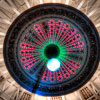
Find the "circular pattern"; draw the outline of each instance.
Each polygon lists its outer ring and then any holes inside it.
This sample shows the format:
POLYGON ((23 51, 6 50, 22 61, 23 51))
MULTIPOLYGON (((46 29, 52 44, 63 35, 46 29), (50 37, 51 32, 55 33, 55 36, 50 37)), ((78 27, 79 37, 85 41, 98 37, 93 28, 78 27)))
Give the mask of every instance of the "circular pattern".
POLYGON ((57 71, 60 67, 60 63, 57 59, 53 58, 51 60, 50 58, 47 62, 47 65, 46 65, 48 69, 48 70, 53 71, 57 71))
POLYGON ((36 72, 38 73, 35 72, 40 68, 44 66, 44 71, 42 76, 41 74, 41 84, 46 84, 47 86, 52 84, 64 84, 66 81, 71 80, 82 70, 88 58, 88 54, 89 48, 85 47, 89 45, 88 41, 86 38, 86 37, 82 31, 78 29, 78 27, 68 19, 64 17, 60 18, 57 14, 56 16, 52 16, 52 20, 50 15, 50 17, 44 17, 37 19, 35 19, 34 23, 33 21, 27 24, 28 25, 23 28, 24 29, 19 36, 17 42, 16 54, 19 62, 21 64, 22 70, 24 70, 28 76, 29 73, 31 79, 34 80, 38 80, 38 77, 35 75, 40 73, 36 72), (51 72, 55 70, 54 69, 48 70, 47 67, 47 63, 49 59, 53 59, 51 58, 55 58, 59 60, 61 64, 61 68, 58 70, 55 69, 56 72, 51 72), (47 34, 45 31, 44 27, 47 27, 47 34), (72 52, 77 51, 74 53, 72 52), (77 52, 79 51, 80 53, 77 52))
POLYGON ((52 96, 66 94, 74 91, 84 85, 92 76, 96 70, 98 64, 99 54, 99 43, 98 34, 94 26, 90 20, 82 13, 74 8, 60 4, 42 4, 44 5, 39 5, 32 8, 26 11, 19 16, 13 23, 8 30, 4 43, 4 56, 6 65, 10 73, 13 77, 21 86, 25 88, 31 92, 41 95, 48 96, 52 96))

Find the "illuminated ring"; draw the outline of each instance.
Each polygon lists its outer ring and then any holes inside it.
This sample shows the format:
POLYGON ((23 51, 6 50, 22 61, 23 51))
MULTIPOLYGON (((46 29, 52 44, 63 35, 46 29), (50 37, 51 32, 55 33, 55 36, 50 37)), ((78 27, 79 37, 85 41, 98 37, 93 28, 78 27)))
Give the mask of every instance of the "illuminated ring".
POLYGON ((76 9, 66 5, 60 4, 42 4, 44 5, 39 5, 29 9, 20 15, 12 24, 8 30, 4 43, 4 57, 6 65, 8 70, 12 76, 21 86, 29 91, 40 95, 49 96, 63 95, 64 94, 70 93, 78 89, 86 83, 92 76, 96 70, 98 65, 99 59, 99 38, 98 33, 95 27, 89 19, 81 12, 76 9), (48 70, 47 65, 48 60, 52 59, 53 58, 59 60, 60 64, 60 67, 56 70, 54 71, 48 70), (53 49, 53 52, 49 51, 53 49))

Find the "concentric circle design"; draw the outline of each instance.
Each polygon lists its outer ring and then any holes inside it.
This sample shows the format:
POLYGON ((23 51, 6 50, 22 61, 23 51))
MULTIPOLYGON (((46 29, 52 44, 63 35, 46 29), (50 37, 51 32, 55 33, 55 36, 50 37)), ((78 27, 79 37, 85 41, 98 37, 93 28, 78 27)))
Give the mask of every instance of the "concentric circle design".
POLYGON ((31 77, 33 80, 37 79, 34 73, 40 68, 44 66, 42 65, 45 65, 44 71, 41 82, 42 82, 46 84, 52 84, 63 83, 68 80, 74 77, 80 72, 85 65, 88 58, 88 54, 89 50, 89 48, 85 47, 89 45, 89 44, 84 33, 75 26, 75 24, 70 21, 66 18, 61 19, 60 17, 56 15, 55 18, 53 15, 51 19, 51 16, 46 18, 47 17, 40 18, 42 19, 35 20, 35 22, 29 23, 26 27, 25 25, 24 31, 20 34, 18 39, 17 42, 16 54, 23 70, 28 74, 30 73, 31 77), (46 64, 49 59, 51 59, 54 58, 59 59, 61 65, 60 69, 55 72, 52 72, 47 69, 47 65, 46 64), (47 29, 47 34, 45 31, 45 26, 47 29), (38 63, 42 62, 41 63, 41 64, 38 63))
POLYGON ((74 8, 60 4, 42 4, 44 5, 39 5, 32 8, 26 11, 17 18, 13 23, 9 29, 5 39, 4 46, 4 54, 5 62, 9 71, 13 77, 21 86, 25 88, 31 92, 46 96, 52 96, 66 94, 74 91, 78 89, 88 81, 92 76, 96 69, 98 64, 99 54, 99 43, 98 34, 93 24, 92 23, 85 15, 74 8))

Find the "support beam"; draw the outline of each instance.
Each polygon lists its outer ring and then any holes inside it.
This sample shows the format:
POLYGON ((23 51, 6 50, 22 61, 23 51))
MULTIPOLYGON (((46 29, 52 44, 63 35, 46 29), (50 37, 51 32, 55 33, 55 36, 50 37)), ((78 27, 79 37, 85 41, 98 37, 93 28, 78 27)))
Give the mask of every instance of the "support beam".
POLYGON ((89 17, 93 15, 97 10, 98 9, 95 9, 87 15, 89 17))
POLYGON ((31 0, 31 5, 30 3, 31 7, 32 7, 34 3, 34 0, 31 0))
POLYGON ((28 0, 24 0, 24 1, 29 9, 30 8, 31 8, 30 4, 29 4, 28 0))
POLYGON ((13 8, 11 9, 18 15, 20 15, 20 13, 17 9, 13 8))
POLYGON ((2 19, 4 22, 10 25, 11 25, 11 22, 10 21, 6 19, 2 19))
POLYGON ((0 48, 3 48, 3 45, 0 45, 0 48))
POLYGON ((53 3, 56 3, 56 0, 52 0, 53 3))
POLYGON ((43 4, 43 0, 40 0, 40 4, 43 4))
POLYGON ((69 4, 69 0, 65 0, 67 1, 64 3, 68 5, 69 4))
POLYGON ((6 92, 10 87, 11 86, 16 83, 14 82, 16 81, 12 81, 12 82, 7 88, 3 90, 0 94, 1 96, 4 92, 5 94, 5 90, 6 92))
POLYGON ((0 62, 3 62, 5 60, 2 58, 0 58, 0 62))
POLYGON ((80 9, 85 2, 85 0, 82 0, 78 6, 77 9, 80 9))
POLYGON ((100 23, 99 23, 95 25, 97 28, 100 27, 100 23))
POLYGON ((2 76, 7 73, 8 73, 8 70, 6 70, 2 72, 0 76, 2 76))
POLYGON ((1 36, 5 36, 6 34, 7 33, 0 32, 0 34, 1 36))
POLYGON ((93 14, 99 10, 100 10, 100 6, 97 7, 93 10, 87 15, 89 17, 93 15, 93 14))
POLYGON ((12 10, 18 15, 20 15, 20 13, 13 5, 17 6, 15 4, 15 3, 12 4, 8 1, 10 0, 5 0, 6 4, 10 7, 11 7, 12 10))
POLYGON ((79 91, 78 91, 74 92, 74 93, 77 98, 77 100, 83 100, 81 96, 79 91))
MULTIPOLYGON (((7 94, 5 93, 3 93, 11 99, 9 100, 13 100, 13 98, 7 94)), ((0 90, 2 91, 1 88, 0 90)))

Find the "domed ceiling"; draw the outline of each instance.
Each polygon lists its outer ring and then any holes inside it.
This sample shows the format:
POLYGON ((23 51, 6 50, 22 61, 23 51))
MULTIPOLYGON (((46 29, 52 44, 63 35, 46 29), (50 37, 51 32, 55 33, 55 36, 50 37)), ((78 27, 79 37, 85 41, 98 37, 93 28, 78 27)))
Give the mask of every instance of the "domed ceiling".
POLYGON ((5 38, 4 44, 3 55, 4 53, 4 58, 7 68, 11 75, 21 86, 29 91, 40 95, 47 96, 55 96, 67 94, 72 92, 78 89, 88 82, 96 70, 98 65, 99 59, 99 38, 98 33, 94 25, 93 24, 86 15, 85 15, 80 11, 70 6, 69 6, 62 4, 58 4, 54 3, 56 4, 44 4, 35 6, 25 11, 17 17, 8 30, 8 31, 5 38))

